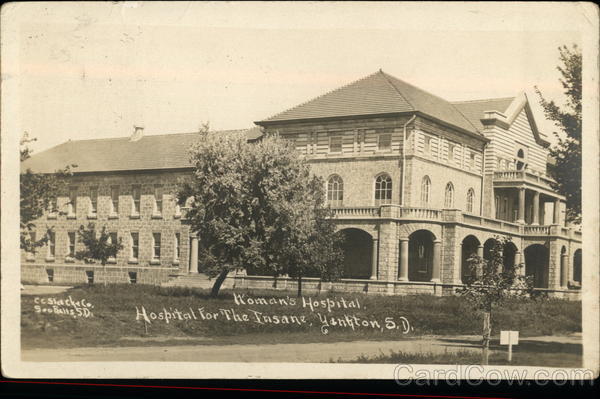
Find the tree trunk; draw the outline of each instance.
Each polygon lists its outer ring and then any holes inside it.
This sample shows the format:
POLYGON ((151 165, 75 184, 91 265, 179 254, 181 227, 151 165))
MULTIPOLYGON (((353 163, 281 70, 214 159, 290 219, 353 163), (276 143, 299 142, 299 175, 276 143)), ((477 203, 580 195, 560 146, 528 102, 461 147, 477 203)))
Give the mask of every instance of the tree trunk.
POLYGON ((228 269, 225 269, 221 271, 221 272, 218 276, 213 286, 210 294, 211 298, 216 298, 218 295, 221 286, 227 276, 229 271, 228 269))
POLYGON ((489 345, 491 333, 491 325, 490 321, 491 317, 491 312, 488 311, 483 314, 483 329, 482 352, 482 365, 488 365, 489 357, 489 345))
POLYGON ((302 295, 302 277, 300 274, 298 277, 297 298, 298 297, 299 299, 302 295))

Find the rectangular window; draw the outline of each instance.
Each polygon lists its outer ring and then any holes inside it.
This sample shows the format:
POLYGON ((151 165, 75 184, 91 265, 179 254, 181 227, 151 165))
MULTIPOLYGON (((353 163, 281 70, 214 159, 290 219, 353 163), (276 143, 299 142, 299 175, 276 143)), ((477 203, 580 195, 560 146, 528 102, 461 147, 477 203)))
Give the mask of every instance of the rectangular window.
POLYGON ((131 260, 136 260, 138 259, 139 251, 139 235, 136 231, 135 233, 131 233, 131 239, 130 256, 131 260))
POLYGON ((330 139, 330 145, 329 152, 332 153, 341 153, 342 151, 342 136, 331 136, 330 139))
POLYGON ((133 284, 137 283, 137 272, 128 272, 129 277, 129 281, 132 285, 133 284))
POLYGON ((73 258, 75 255, 76 236, 76 232, 68 232, 68 246, 67 250, 68 250, 67 256, 73 258))
POLYGON ((430 154, 431 150, 431 137, 427 136, 424 136, 424 153, 426 154, 430 154))
MULTIPOLYGON (((117 232, 111 232, 109 233, 108 244, 117 244, 118 242, 118 237, 117 232)), ((110 257, 108 260, 112 262, 115 262, 116 258, 114 257, 110 257)))
POLYGON ((94 283, 94 271, 86 271, 86 275, 88 284, 90 284, 90 285, 94 283))
POLYGON ((161 234, 159 233, 153 233, 153 259, 155 260, 160 259, 161 253, 161 234))
POLYGON ((32 248, 31 251, 27 251, 26 254, 26 258, 27 260, 31 260, 35 259, 35 248, 32 246, 35 244, 36 240, 36 233, 34 232, 30 232, 29 235, 29 239, 31 243, 32 248))
POLYGON ((391 147, 392 137, 391 133, 383 133, 378 135, 378 149, 381 151, 391 150, 391 147))
POLYGON ((69 190, 69 203, 68 212, 69 216, 73 216, 76 215, 77 207, 77 195, 78 189, 76 186, 72 186, 69 190))
POLYGON ((90 210, 90 214, 95 214, 97 210, 98 191, 98 187, 94 186, 90 188, 90 193, 89 191, 90 198, 90 202, 91 206, 90 210))
POLYGON ((141 189, 140 185, 135 185, 133 186, 132 187, 133 209, 133 213, 135 214, 139 214, 140 212, 141 189))
POLYGON ((180 257, 180 233, 175 233, 174 246, 174 259, 175 261, 179 261, 180 257))
POLYGON ((448 149, 448 160, 450 161, 454 161, 454 150, 455 146, 453 144, 449 144, 448 149))
POLYGON ((119 208, 119 194, 120 196, 119 190, 119 186, 117 185, 113 185, 115 186, 111 186, 111 214, 118 214, 119 208))
POLYGON ((472 152, 470 154, 470 166, 471 168, 475 168, 476 153, 472 152))
POLYGON ((55 255, 55 251, 56 241, 55 242, 56 237, 55 232, 49 232, 48 235, 48 244, 47 242, 48 248, 48 258, 54 259, 55 255))
POLYGON ((47 276, 48 280, 48 282, 53 282, 54 280, 54 270, 52 269, 46 269, 47 276))
POLYGON ((161 214, 163 209, 163 189, 162 185, 156 185, 154 188, 155 207, 154 212, 156 214, 161 214))

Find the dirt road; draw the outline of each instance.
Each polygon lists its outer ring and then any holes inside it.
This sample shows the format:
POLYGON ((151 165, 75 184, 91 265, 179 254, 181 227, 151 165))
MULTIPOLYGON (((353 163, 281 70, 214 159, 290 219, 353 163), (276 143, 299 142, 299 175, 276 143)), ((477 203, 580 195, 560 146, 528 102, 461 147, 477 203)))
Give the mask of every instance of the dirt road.
MULTIPOLYGON (((387 354, 391 351, 411 353, 439 353, 461 351, 479 351, 479 336, 455 336, 446 338, 429 338, 394 341, 363 341, 328 343, 252 345, 199 345, 89 348, 31 349, 22 351, 22 361, 151 361, 204 362, 208 361, 231 362, 314 362, 347 361, 354 360, 362 355, 375 356, 382 353, 387 354)), ((580 343, 579 337, 550 337, 563 343, 580 343)), ((545 341, 548 337, 527 338, 533 340, 545 341)))

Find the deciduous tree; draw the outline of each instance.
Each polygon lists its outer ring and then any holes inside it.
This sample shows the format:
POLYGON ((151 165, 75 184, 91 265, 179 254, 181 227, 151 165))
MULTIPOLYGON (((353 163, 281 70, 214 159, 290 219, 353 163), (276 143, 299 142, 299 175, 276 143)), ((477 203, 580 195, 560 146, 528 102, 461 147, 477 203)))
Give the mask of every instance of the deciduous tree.
MULTIPOLYGON (((88 263, 100 262, 100 264, 104 267, 110 258, 116 258, 117 254, 123 247, 121 238, 118 238, 114 243, 110 235, 106 230, 106 226, 102 227, 98 236, 94 223, 89 223, 87 227, 81 225, 78 231, 79 242, 83 244, 84 248, 76 253, 75 257, 88 263)), ((107 282, 106 273, 105 274, 104 284, 106 285, 107 282)))
MULTIPOLYGON (((59 170, 52 174, 35 173, 29 168, 22 172, 20 178, 20 248, 30 252, 34 252, 36 248, 45 244, 48 239, 48 234, 36 240, 32 240, 31 233, 35 230, 36 226, 34 222, 42 216, 49 209, 56 206, 56 199, 64 190, 66 183, 66 178, 71 175, 71 168, 76 165, 72 165, 59 170)), ((32 152, 28 144, 36 140, 35 138, 30 138, 26 132, 20 142, 20 159, 21 163, 30 158, 32 152)), ((51 227, 47 230, 51 231, 51 227)))
POLYGON ((199 234, 199 254, 206 273, 216 278, 211 295, 216 296, 229 271, 239 268, 271 275, 275 277, 293 272, 302 275, 307 263, 312 262, 306 254, 320 252, 327 262, 321 262, 319 266, 328 270, 334 245, 325 243, 331 238, 332 230, 324 227, 326 214, 321 211, 323 199, 323 181, 312 174, 309 165, 302 159, 289 142, 275 135, 266 136, 254 143, 248 143, 243 134, 218 135, 210 133, 205 129, 199 135, 199 142, 192 150, 191 159, 195 169, 192 181, 183 184, 178 194, 179 204, 184 205, 188 197, 193 199, 187 214, 193 231, 199 234), (301 258, 300 254, 304 255, 302 264, 296 261, 301 258))
POLYGON ((509 297, 529 297, 532 292, 531 279, 518 271, 525 266, 517 263, 506 268, 504 261, 503 248, 511 241, 509 238, 495 237, 494 244, 490 251, 489 259, 484 259, 474 254, 467 261, 470 272, 464 287, 456 291, 468 300, 475 310, 483 314, 482 349, 482 363, 487 365, 492 328, 491 321, 491 316, 494 309, 509 297))
POLYGON ((574 45, 570 48, 564 45, 558 49, 560 64, 557 68, 562 76, 560 80, 567 100, 562 108, 554 100, 546 100, 536 86, 536 90, 545 113, 546 117, 553 121, 560 132, 554 132, 558 143, 550 148, 550 154, 557 162, 552 171, 557 183, 555 188, 566 197, 567 209, 567 220, 576 223, 581 223, 581 204, 582 142, 582 107, 581 103, 582 95, 582 54, 578 46, 574 45))

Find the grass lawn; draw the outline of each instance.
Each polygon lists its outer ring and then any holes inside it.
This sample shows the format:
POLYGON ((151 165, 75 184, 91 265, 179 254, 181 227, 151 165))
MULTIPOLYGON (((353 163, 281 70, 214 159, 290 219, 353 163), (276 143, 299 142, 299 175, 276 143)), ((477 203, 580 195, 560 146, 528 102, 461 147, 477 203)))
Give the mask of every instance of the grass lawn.
MULTIPOLYGON (((237 294, 245 294, 244 303, 236 302, 231 291, 222 291, 218 299, 210 299, 206 290, 172 287, 168 288, 142 285, 95 285, 75 287, 61 294, 32 296, 22 295, 21 342, 24 348, 200 344, 205 345, 328 342, 364 340, 396 340, 423 336, 476 335, 481 331, 481 316, 471 311, 467 303, 459 297, 407 296, 370 296, 353 293, 332 293, 309 297, 313 301, 332 300, 336 305, 328 311, 319 304, 312 309, 290 292, 272 291, 236 291, 237 294), (36 306, 49 309, 53 306, 39 303, 50 299, 63 300, 70 297, 75 301, 85 300, 90 305, 91 317, 74 317, 64 314, 36 312, 36 306), (175 315, 176 310, 180 315, 187 314, 189 319, 165 321, 164 314, 175 315), (349 323, 337 325, 339 319, 349 321, 348 317, 359 323, 352 328, 349 323), (248 298, 263 298, 270 303, 249 303, 248 298), (143 306, 151 323, 145 323, 140 313, 143 306), (322 334, 323 316, 328 320, 327 334, 322 334), (346 302, 346 307, 342 306, 341 297, 346 302), (150 312, 157 318, 151 320, 150 312), (163 320, 157 319, 163 313, 163 320)), ((581 331, 581 302, 550 299, 546 300, 516 300, 507 303, 493 314, 493 334, 499 334, 498 328, 520 331, 521 339, 528 336, 564 335, 581 331)), ((516 350, 515 359, 520 355, 516 350)))
MULTIPOLYGON (((542 350, 533 348, 524 345, 513 352, 512 362, 508 362, 506 350, 494 350, 489 353, 489 365, 537 366, 550 367, 571 367, 575 368, 582 367, 582 350, 581 345, 555 344, 542 350)), ((380 354, 376 356, 360 356, 350 363, 366 364, 372 363, 413 364, 435 364, 458 365, 474 365, 481 364, 481 352, 460 351, 458 352, 432 353, 415 353, 393 352, 386 354, 380 354)))

